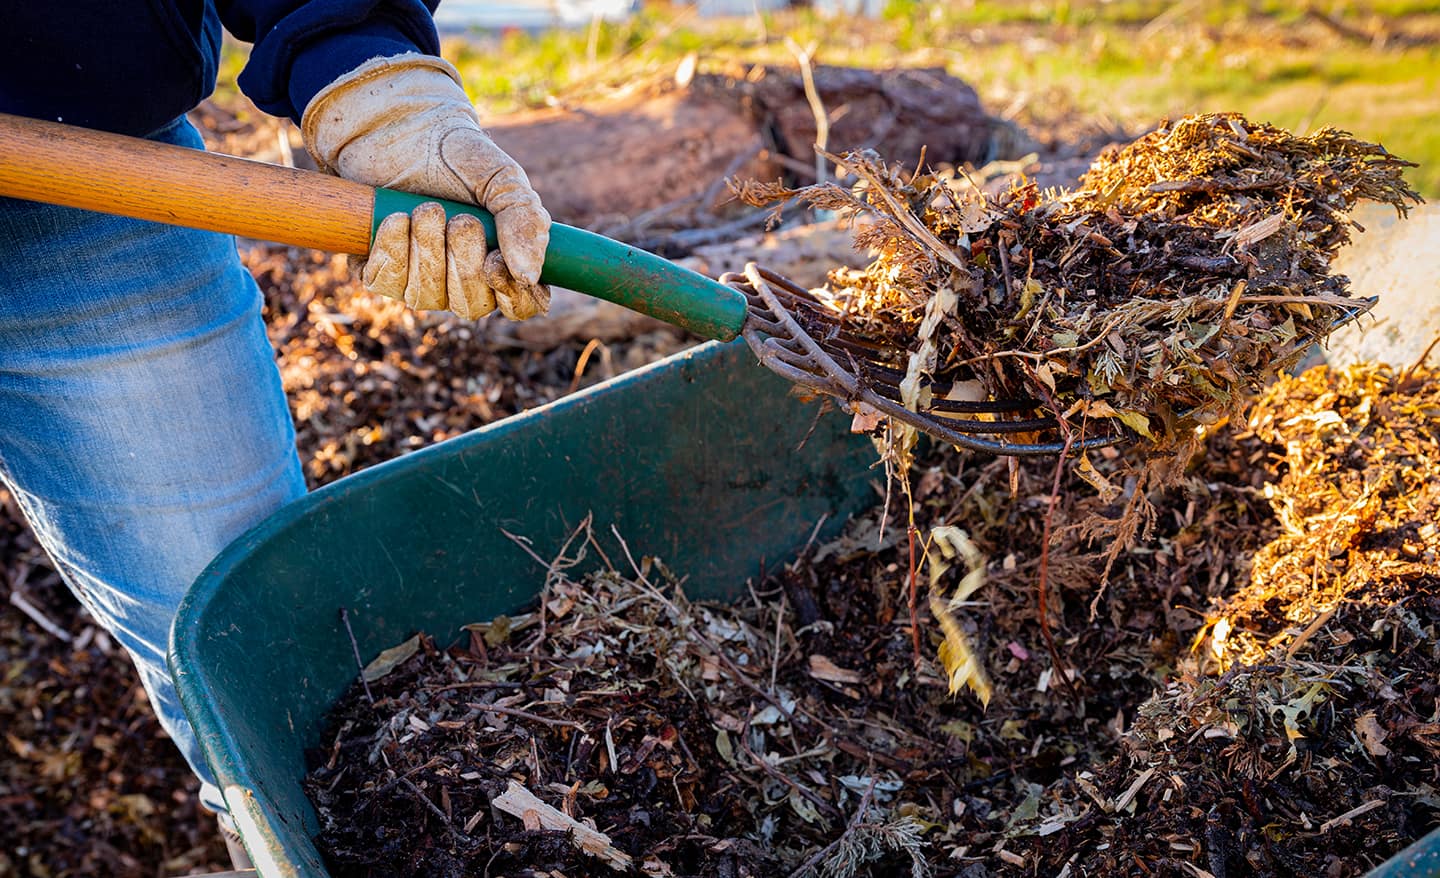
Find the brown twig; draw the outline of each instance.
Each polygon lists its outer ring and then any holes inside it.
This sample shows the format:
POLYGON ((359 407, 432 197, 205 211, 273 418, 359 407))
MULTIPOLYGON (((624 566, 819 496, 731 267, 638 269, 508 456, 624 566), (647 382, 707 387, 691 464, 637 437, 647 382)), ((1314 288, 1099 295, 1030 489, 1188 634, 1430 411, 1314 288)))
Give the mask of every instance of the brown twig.
POLYGON ((360 654, 357 641, 353 632, 346 607, 341 607, 339 611, 340 618, 348 636, 364 690, 369 703, 373 706, 376 702, 364 674, 365 667, 360 654))
MULTIPOLYGON (((1039 620, 1042 635, 1055 670, 1073 701, 1079 701, 1079 694, 1069 676, 1068 669, 1059 652, 1048 618, 1049 555, 1055 513, 1060 503, 1061 483, 1067 460, 1076 436, 1065 417, 1058 417, 1058 422, 1065 440, 1055 465, 1051 491, 1043 524, 1037 587, 1039 620)), ((1035 382, 1046 398, 1046 402, 1054 411, 1056 404, 1040 381, 1035 382)))
POLYGON ((917 667, 922 663, 918 616, 918 587, 916 579, 916 567, 915 550, 917 530, 914 524, 912 505, 911 519, 907 529, 908 553, 908 609, 910 617, 913 653, 913 659, 917 667))
POLYGON ((473 702, 467 702, 467 706, 473 709, 526 719, 552 727, 566 727, 586 731, 585 725, 572 721, 547 718, 524 710, 496 705, 473 702))
POLYGON ((1396 387, 1404 388, 1409 382, 1414 373, 1425 364, 1431 354, 1440 343, 1440 334, 1437 334, 1427 346, 1419 358, 1411 365, 1406 369, 1396 387))

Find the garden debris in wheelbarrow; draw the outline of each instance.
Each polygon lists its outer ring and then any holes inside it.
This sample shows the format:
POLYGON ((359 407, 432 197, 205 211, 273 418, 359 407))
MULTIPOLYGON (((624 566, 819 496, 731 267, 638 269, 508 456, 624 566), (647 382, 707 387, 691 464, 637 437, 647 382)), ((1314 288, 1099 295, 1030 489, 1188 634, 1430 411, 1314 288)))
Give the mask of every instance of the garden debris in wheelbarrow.
MULTIPOLYGON (((1408 163, 1334 128, 1302 136, 1231 113, 1188 116, 1098 157, 1075 190, 1041 190, 1023 182, 996 196, 985 195, 962 174, 906 171, 871 152, 848 152, 836 165, 859 180, 851 190, 830 182, 794 190, 777 183, 733 182, 735 193, 750 204, 782 207, 797 198, 826 209, 872 219, 857 231, 855 247, 877 254, 863 270, 836 268, 824 293, 843 316, 843 333, 872 340, 879 351, 896 351, 889 366, 907 375, 901 387, 907 407, 925 409, 933 398, 1038 399, 1076 439, 1122 431, 1145 439, 1146 472, 1171 481, 1198 445, 1200 430, 1237 415, 1264 384, 1365 303, 1351 298, 1346 278, 1330 273, 1330 262, 1351 234, 1346 212, 1364 198, 1392 205, 1402 216, 1420 196, 1402 179, 1408 163)), ((897 427, 899 456, 907 455, 915 432, 897 427)))
MULTIPOLYGON (((1091 491, 1061 491, 1049 557, 1048 609, 1066 664, 1058 667, 1039 646, 1037 575, 1054 466, 931 453, 916 463, 912 500, 926 542, 920 585, 944 604, 973 644, 991 686, 990 701, 951 696, 946 674, 929 655, 916 656, 902 594, 908 566, 904 529, 882 527, 883 508, 854 521, 839 540, 809 548, 734 607, 691 603, 659 559, 604 557, 598 574, 572 575, 580 555, 603 557, 582 528, 544 575, 540 607, 471 627, 470 640, 444 650, 422 636, 380 656, 334 712, 306 782, 333 875, 1360 875, 1429 829, 1440 812, 1440 373, 1375 366, 1283 379, 1259 404, 1253 430, 1219 430, 1179 485, 1154 496, 1156 536, 1119 560, 1103 590, 1104 556, 1088 550, 1076 526, 1105 502, 1091 491)), ((1104 473, 1126 465, 1118 453, 1095 459, 1104 473)))

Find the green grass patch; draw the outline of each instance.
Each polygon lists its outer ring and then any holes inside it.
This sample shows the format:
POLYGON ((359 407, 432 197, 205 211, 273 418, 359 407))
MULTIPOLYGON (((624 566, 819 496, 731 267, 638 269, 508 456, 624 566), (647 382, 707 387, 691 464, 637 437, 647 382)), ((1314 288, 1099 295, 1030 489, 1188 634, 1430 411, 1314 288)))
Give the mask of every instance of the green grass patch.
MULTIPOLYGON (((736 59, 794 64, 786 38, 815 49, 818 62, 877 67, 914 64, 943 67, 973 84, 994 107, 1006 106, 1018 95, 1053 95, 1058 89, 1079 112, 1117 119, 1135 129, 1189 112, 1233 110, 1286 127, 1309 130, 1327 124, 1385 144, 1392 151, 1422 165, 1411 177, 1428 198, 1440 193, 1440 69, 1440 0, 1321 0, 1317 9, 1364 33, 1379 24, 1399 33, 1430 34, 1435 38, 1385 47, 1339 38, 1304 13, 1302 6, 1277 0, 1215 0, 1177 4, 1160 0, 958 0, 940 5, 929 0, 890 0, 884 20, 824 19, 807 10, 729 20, 700 20, 689 8, 654 3, 630 20, 571 31, 480 33, 446 43, 446 54, 459 67, 471 96, 490 114, 541 105, 552 96, 623 84, 643 75, 667 71, 692 51, 711 69, 736 59)), ((231 87, 245 56, 243 50, 228 46, 222 64, 222 89, 231 87)))

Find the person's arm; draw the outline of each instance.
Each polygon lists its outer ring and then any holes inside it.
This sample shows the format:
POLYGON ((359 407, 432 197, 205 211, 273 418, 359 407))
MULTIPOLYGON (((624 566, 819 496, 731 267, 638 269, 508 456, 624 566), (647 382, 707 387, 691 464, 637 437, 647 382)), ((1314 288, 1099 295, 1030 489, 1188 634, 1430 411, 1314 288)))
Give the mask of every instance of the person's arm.
POLYGON ((371 59, 417 52, 438 57, 441 48, 432 16, 437 0, 216 0, 217 11, 225 28, 238 39, 254 44, 238 83, 242 91, 262 110, 270 114, 289 117, 298 124, 307 105, 326 85, 371 59))
POLYGON ((455 69, 441 58, 430 5, 414 0, 224 0, 218 5, 223 24, 237 37, 255 42, 239 85, 263 111, 299 120, 308 149, 321 169, 358 182, 482 205, 495 215, 499 252, 488 252, 483 226, 473 217, 459 216, 447 222, 442 208, 433 203, 382 220, 362 275, 366 288, 421 309, 446 309, 468 318, 482 317, 498 307, 508 318, 524 319, 547 310, 550 291, 538 282, 549 234, 550 219, 522 169, 484 134, 455 69))

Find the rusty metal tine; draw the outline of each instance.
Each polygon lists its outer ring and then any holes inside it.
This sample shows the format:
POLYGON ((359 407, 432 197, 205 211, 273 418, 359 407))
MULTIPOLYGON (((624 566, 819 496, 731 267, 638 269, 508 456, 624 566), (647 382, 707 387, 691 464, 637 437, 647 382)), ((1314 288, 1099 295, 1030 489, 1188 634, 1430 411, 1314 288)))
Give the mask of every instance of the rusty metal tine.
MULTIPOLYGON (((1005 414, 1032 411, 1038 408, 1039 404, 1033 400, 1009 400, 975 401, 934 399, 928 407, 928 411, 943 413, 970 414, 1005 414)), ((1048 418, 1052 426, 1056 423, 1054 417, 1048 418)))
MULTIPOLYGON (((838 335, 844 320, 791 281, 751 263, 744 274, 726 273, 720 280, 744 295, 750 312, 741 334, 763 365, 794 383, 838 398, 851 405, 862 404, 936 438, 962 448, 992 454, 1014 456, 1056 455, 1066 448, 1063 442, 1007 442, 984 437, 1053 431, 1060 426, 1054 417, 990 420, 955 418, 951 414, 1013 414, 1039 410, 1036 400, 936 400, 925 413, 910 410, 897 397, 902 371, 876 360, 887 351, 865 339, 838 335), (818 337, 812 336, 802 320, 821 330, 818 337)), ((1070 445, 1075 451, 1115 444, 1125 438, 1122 434, 1086 438, 1070 445)), ((930 389, 948 392, 952 384, 940 383, 930 389)))
POLYGON ((984 421, 968 419, 953 419, 936 416, 927 411, 922 416, 932 417, 939 422, 955 425, 957 429, 963 429, 970 433, 1001 434, 1043 432, 1056 429, 1059 423, 1053 418, 1044 418, 1009 421, 984 421))

